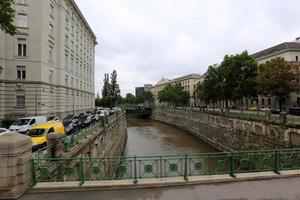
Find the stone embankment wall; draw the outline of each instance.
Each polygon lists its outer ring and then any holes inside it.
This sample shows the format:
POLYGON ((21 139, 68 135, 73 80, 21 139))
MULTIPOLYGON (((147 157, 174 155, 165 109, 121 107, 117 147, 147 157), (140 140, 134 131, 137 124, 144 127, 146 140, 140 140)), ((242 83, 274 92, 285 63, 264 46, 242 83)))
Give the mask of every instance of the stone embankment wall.
POLYGON ((154 108, 152 115, 152 119, 166 123, 183 129, 197 136, 214 147, 220 150, 245 150, 264 149, 283 148, 300 147, 300 129, 295 127, 283 125, 269 124, 271 123, 240 119, 217 115, 208 114, 198 111, 182 109, 164 108, 154 108))
MULTIPOLYGON (((126 116, 125 112, 117 112, 113 118, 107 123, 102 127, 96 130, 94 134, 89 135, 88 137, 81 140, 79 144, 76 145, 67 151, 62 152, 62 148, 55 149, 61 151, 53 153, 60 155, 59 157, 71 158, 82 157, 91 157, 95 158, 106 157, 118 157, 122 155, 124 148, 126 144, 127 136, 127 129, 126 116)), ((58 145, 61 147, 63 145, 58 145)))
MULTIPOLYGON (((30 137, 15 132, 0 136, 0 193, 0 199, 16 199, 25 192, 30 187, 32 179, 32 161, 33 155, 31 150, 32 144, 30 137)), ((94 132, 82 140, 67 151, 63 151, 63 146, 60 140, 55 133, 49 138, 54 145, 51 151, 47 153, 44 156, 72 158, 76 158, 81 156, 86 157, 102 157, 121 156, 125 147, 127 136, 127 131, 126 116, 125 112, 115 113, 115 116, 111 116, 109 120, 106 118, 104 125, 95 130, 94 132)))

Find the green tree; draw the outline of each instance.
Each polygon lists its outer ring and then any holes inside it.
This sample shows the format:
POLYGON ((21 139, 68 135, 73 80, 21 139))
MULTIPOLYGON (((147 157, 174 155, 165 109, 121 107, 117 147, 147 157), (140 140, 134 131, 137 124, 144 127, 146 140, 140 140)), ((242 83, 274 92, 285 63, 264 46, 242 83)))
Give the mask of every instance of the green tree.
POLYGON ((104 75, 103 83, 104 81, 102 92, 102 97, 108 97, 110 94, 111 93, 110 90, 109 76, 106 72, 104 75))
POLYGON ((245 51, 240 54, 232 55, 226 55, 223 60, 220 67, 220 73, 222 82, 222 95, 223 99, 226 103, 226 108, 228 108, 228 101, 234 101, 234 103, 237 99, 240 103, 241 109, 243 108, 243 99, 251 97, 257 97, 257 84, 256 79, 258 71, 258 65, 254 58, 249 55, 247 51, 245 51))
POLYGON ((190 98, 190 94, 186 91, 184 91, 180 83, 177 83, 173 84, 169 84, 162 90, 158 92, 158 98, 160 102, 164 102, 170 104, 168 105, 178 106, 187 105, 190 98))
POLYGON ((98 92, 97 95, 97 96, 95 100, 95 106, 100 106, 101 102, 100 96, 98 92))
POLYGON ((12 8, 12 4, 14 4, 14 1, 12 0, 1 0, 0 3, 0 29, 6 33, 11 34, 9 35, 13 35, 15 34, 17 30, 14 24, 15 12, 16 11, 12 8))
POLYGON ((117 101, 120 97, 120 90, 119 86, 117 82, 117 74, 116 70, 113 70, 112 74, 111 75, 110 91, 110 95, 112 99, 113 103, 113 105, 115 105, 117 101))
POLYGON ((258 85, 258 91, 260 95, 265 96, 275 96, 279 104, 280 111, 282 111, 284 100, 286 98, 290 95, 290 93, 295 91, 300 88, 300 83, 296 80, 299 80, 299 64, 295 62, 288 62, 281 58, 275 58, 259 66, 259 71, 257 79, 258 85))
POLYGON ((129 104, 135 104, 136 100, 136 97, 132 94, 131 93, 127 93, 125 98, 125 102, 129 104))

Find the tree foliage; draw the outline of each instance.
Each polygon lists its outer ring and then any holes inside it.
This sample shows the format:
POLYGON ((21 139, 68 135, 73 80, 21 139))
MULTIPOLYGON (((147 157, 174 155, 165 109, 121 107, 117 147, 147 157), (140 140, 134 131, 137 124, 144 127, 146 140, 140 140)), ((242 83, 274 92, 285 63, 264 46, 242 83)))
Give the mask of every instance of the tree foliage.
POLYGON ((110 95, 111 91, 110 93, 110 89, 109 76, 107 72, 106 74, 105 72, 103 81, 104 83, 102 91, 102 97, 106 97, 110 95))
POLYGON ((225 56, 220 66, 209 66, 208 70, 202 83, 198 84, 194 94, 194 97, 201 100, 206 103, 211 103, 215 104, 216 102, 221 101, 225 102, 227 107, 229 101, 235 101, 240 99, 241 103, 243 98, 254 97, 257 95, 257 84, 256 79, 258 70, 258 66, 256 61, 249 55, 247 51, 245 51, 240 54, 225 56))
POLYGON ((12 4, 15 2, 12 0, 1 0, 0 3, 0 29, 6 33, 13 35, 15 34, 17 30, 14 24, 15 12, 16 11, 12 8, 12 4))
POLYGON ((189 100, 190 96, 189 92, 183 90, 183 89, 180 83, 177 83, 173 84, 169 84, 162 90, 158 92, 158 100, 161 102, 163 102, 178 106, 185 105, 187 105, 189 100))
POLYGON ((142 103, 152 103, 154 100, 153 93, 152 95, 151 91, 142 91, 136 98, 136 102, 137 104, 142 103))
POLYGON ((299 64, 295 62, 288 62, 281 58, 275 58, 265 63, 260 65, 259 69, 259 73, 257 77, 258 87, 258 91, 260 95, 265 96, 275 96, 279 102, 280 111, 282 111, 282 106, 285 98, 289 96, 291 92, 295 92, 296 90, 300 88, 300 83, 296 80, 299 80, 299 64))
POLYGON ((136 102, 136 98, 133 94, 129 93, 127 93, 125 98, 125 102, 129 104, 135 104, 136 102))
POLYGON ((117 74, 116 70, 113 70, 113 72, 111 74, 110 92, 110 97, 111 95, 113 105, 115 105, 118 100, 119 100, 121 96, 120 95, 120 90, 119 86, 117 82, 117 74))
POLYGON ((122 98, 120 94, 120 90, 119 86, 117 82, 117 74, 116 70, 113 70, 109 79, 109 74, 107 73, 104 74, 103 85, 102 94, 102 98, 100 102, 101 107, 102 106, 109 107, 115 106, 117 104, 119 104, 123 102, 122 98))

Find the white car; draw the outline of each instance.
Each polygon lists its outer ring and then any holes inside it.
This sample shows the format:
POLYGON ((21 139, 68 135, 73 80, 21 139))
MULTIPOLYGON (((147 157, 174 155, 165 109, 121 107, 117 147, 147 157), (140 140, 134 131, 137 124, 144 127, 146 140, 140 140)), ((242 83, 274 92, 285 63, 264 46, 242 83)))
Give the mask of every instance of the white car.
POLYGON ((10 132, 10 131, 4 128, 0 128, 0 136, 1 136, 10 132))
POLYGON ((20 118, 15 121, 9 128, 10 131, 16 131, 20 133, 24 134, 34 126, 38 124, 47 122, 47 120, 46 116, 37 116, 33 117, 30 117, 20 118))
POLYGON ((53 117, 48 117, 47 119, 48 123, 50 120, 51 122, 54 121, 60 122, 62 120, 57 116, 51 116, 53 117))

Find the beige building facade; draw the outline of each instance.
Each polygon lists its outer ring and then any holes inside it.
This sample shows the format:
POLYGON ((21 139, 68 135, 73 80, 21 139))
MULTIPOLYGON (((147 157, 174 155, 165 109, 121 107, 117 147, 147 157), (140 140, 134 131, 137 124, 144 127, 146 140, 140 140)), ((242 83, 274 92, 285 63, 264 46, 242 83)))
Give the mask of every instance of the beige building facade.
POLYGON ((16 17, 15 21, 18 31, 16 35, 12 36, 0 31, 0 122, 6 119, 13 119, 18 117, 34 115, 57 115, 63 117, 68 114, 76 114, 86 110, 94 108, 94 73, 95 69, 94 64, 96 39, 95 35, 81 13, 74 0, 15 0, 14 8, 16 11, 16 17))
POLYGON ((163 78, 159 81, 153 86, 149 89, 152 93, 154 97, 154 101, 155 105, 159 105, 160 104, 158 98, 158 92, 164 89, 164 87, 168 85, 169 84, 180 83, 184 91, 185 91, 189 92, 190 96, 189 106, 195 106, 196 102, 194 98, 193 99, 193 94, 195 90, 198 83, 203 80, 203 76, 202 76, 199 74, 187 74, 189 75, 182 76, 171 80, 163 78))
MULTIPOLYGON (((291 61, 298 62, 300 61, 300 38, 296 38, 294 41, 290 42, 285 42, 277 45, 258 52, 252 55, 256 60, 259 64, 261 64, 271 60, 277 57, 279 57, 283 58, 287 61, 291 61)), ((289 107, 300 107, 300 93, 298 92, 296 93, 291 93, 289 97, 285 100, 284 107, 287 111, 289 107)), ((259 102, 260 106, 269 107, 279 107, 276 98, 272 97, 263 97, 259 96, 259 102)))

